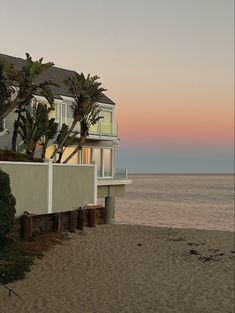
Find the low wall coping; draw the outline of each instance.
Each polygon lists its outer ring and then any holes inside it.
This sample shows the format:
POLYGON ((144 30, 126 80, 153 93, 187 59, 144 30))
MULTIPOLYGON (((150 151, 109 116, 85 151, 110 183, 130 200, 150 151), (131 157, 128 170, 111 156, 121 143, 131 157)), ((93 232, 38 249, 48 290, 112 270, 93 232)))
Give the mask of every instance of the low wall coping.
POLYGON ((98 178, 97 185, 98 186, 107 186, 114 185, 112 186, 119 185, 127 185, 132 184, 132 180, 109 180, 111 179, 107 180, 99 180, 98 178))

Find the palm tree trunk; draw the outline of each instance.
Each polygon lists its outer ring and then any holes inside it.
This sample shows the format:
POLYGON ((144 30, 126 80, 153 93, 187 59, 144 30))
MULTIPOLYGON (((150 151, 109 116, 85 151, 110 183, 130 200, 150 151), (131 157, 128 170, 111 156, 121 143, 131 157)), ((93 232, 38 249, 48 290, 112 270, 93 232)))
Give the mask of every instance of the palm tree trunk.
POLYGON ((41 158, 40 158, 43 162, 45 159, 46 149, 48 144, 48 140, 45 140, 45 141, 42 146, 41 158))
POLYGON ((89 135, 88 130, 88 128, 81 123, 80 134, 80 138, 79 142, 77 146, 74 150, 69 156, 63 163, 63 164, 67 164, 68 161, 80 150, 82 150, 82 147, 84 144, 88 135, 89 135))
POLYGON ((15 152, 16 152, 16 148, 17 138, 17 130, 18 126, 16 129, 16 125, 15 125, 17 121, 15 121, 14 126, 14 128, 12 138, 12 151, 15 152))
POLYGON ((59 150, 61 150, 63 148, 64 144, 74 129, 78 121, 77 120, 73 120, 73 122, 69 130, 68 131, 68 132, 64 138, 62 142, 60 142, 58 146, 53 153, 50 158, 51 159, 53 159, 58 151, 59 150))
POLYGON ((21 112, 18 112, 18 116, 16 121, 15 119, 14 126, 14 128, 12 138, 12 151, 16 152, 16 148, 17 140, 18 131, 20 120, 21 112))
POLYGON ((82 149, 82 146, 78 145, 74 150, 67 158, 63 163, 63 164, 67 164, 72 157, 80 150, 82 149))

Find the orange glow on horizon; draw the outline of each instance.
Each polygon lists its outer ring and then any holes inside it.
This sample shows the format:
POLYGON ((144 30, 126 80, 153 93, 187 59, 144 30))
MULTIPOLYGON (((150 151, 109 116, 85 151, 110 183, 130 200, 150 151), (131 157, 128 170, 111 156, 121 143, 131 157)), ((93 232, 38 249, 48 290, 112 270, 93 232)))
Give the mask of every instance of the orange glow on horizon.
POLYGON ((199 145, 202 144, 233 145, 234 137, 234 124, 233 99, 232 94, 229 98, 226 94, 221 94, 216 97, 212 97, 207 96, 205 100, 198 101, 199 96, 195 98, 187 97, 184 100, 182 95, 174 98, 173 95, 167 95, 154 101, 150 96, 146 98, 146 105, 141 101, 142 99, 129 100, 124 96, 119 98, 117 109, 117 119, 119 130, 119 135, 122 141, 130 142, 141 140, 149 143, 158 142, 192 142, 199 145), (125 103, 128 103, 128 110, 125 109, 125 103))

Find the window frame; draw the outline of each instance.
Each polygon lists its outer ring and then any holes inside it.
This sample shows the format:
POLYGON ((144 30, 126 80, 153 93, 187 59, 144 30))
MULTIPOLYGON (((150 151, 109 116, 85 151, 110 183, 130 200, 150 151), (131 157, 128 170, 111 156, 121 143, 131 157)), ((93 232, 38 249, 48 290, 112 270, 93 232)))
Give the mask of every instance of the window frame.
MULTIPOLYGON (((98 176, 98 178, 110 179, 112 178, 113 180, 114 176, 114 161, 115 163, 114 154, 115 154, 114 147, 107 147, 101 146, 103 147, 97 146, 83 146, 83 148, 89 148, 91 149, 90 158, 90 162, 94 161, 93 160, 93 149, 100 149, 101 157, 101 176, 98 176), (111 176, 104 176, 104 149, 112 150, 111 151, 111 176)), ((83 159, 81 156, 81 164, 83 164, 83 159)), ((81 154, 82 156, 82 153, 81 154)))

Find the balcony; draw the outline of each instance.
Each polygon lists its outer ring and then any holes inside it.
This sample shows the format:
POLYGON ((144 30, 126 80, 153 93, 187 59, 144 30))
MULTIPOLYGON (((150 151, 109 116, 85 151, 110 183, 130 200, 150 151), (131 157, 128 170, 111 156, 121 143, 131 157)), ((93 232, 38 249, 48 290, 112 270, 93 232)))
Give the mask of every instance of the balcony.
MULTIPOLYGON (((118 133, 117 124, 115 123, 106 123, 101 120, 96 124, 91 126, 89 130, 89 135, 100 139, 102 137, 117 137, 118 133)), ((80 125, 78 122, 74 130, 79 132, 80 134, 80 125)), ((73 119, 71 118, 67 118, 67 124, 70 125, 72 124, 73 119)))
POLYGON ((128 180, 128 169, 126 168, 116 168, 114 179, 117 180, 128 180))

